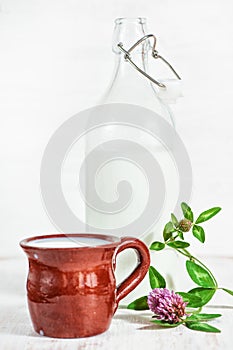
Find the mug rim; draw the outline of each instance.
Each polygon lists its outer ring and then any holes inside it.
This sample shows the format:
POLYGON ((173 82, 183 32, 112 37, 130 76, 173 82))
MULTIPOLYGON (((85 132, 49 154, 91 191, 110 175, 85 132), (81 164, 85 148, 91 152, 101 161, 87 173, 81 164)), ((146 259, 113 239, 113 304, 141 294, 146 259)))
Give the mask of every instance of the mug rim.
POLYGON ((85 233, 61 233, 49 234, 43 235, 45 234, 29 237, 24 239, 19 242, 20 246, 24 249, 52 250, 67 250, 86 249, 110 247, 114 247, 120 243, 122 239, 118 237, 113 235, 109 235, 97 233, 87 233, 83 232, 85 233), (45 240, 51 238, 61 238, 64 237, 72 238, 77 237, 82 237, 100 239, 104 240, 109 241, 109 243, 96 245, 88 245, 73 247, 64 247, 40 246, 42 247, 31 244, 28 243, 38 240, 45 240))

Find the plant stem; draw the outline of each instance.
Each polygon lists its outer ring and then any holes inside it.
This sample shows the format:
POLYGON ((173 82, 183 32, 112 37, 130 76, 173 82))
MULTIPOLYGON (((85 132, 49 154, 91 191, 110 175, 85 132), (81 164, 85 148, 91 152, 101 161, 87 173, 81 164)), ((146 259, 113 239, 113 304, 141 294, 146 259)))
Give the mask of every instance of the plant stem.
POLYGON ((190 258, 190 256, 186 254, 179 249, 177 248, 178 249, 174 248, 172 248, 177 250, 175 251, 179 251, 178 252, 186 257, 190 258))

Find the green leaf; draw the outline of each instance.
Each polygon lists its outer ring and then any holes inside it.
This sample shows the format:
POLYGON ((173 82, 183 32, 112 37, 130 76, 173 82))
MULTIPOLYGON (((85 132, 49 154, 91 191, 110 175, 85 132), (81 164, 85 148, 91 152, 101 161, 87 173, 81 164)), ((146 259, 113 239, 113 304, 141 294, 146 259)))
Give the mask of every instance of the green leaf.
POLYGON ((157 242, 153 242, 150 247, 151 250, 154 250, 159 251, 165 248, 165 244, 161 242, 155 241, 157 242))
POLYGON ((225 288, 222 288, 222 290, 228 293, 233 296, 233 291, 225 288))
POLYGON ((195 223, 197 224, 200 223, 204 222, 208 220, 217 214, 221 209, 220 207, 214 207, 201 213, 197 219, 195 223))
POLYGON ((157 320, 151 320, 151 322, 156 324, 162 327, 164 327, 173 328, 178 326, 182 324, 184 322, 180 322, 171 324, 163 321, 157 320))
POLYGON ((172 222, 170 220, 165 226, 164 228, 163 235, 164 240, 166 241, 170 238, 172 237, 172 233, 176 231, 173 226, 172 222))
POLYGON ((206 288, 198 287, 189 291, 188 293, 190 293, 201 298, 202 302, 201 302, 200 306, 203 306, 207 304, 212 298, 216 291, 216 289, 210 288, 206 288))
POLYGON ((173 241, 175 242, 171 242, 167 243, 168 246, 176 249, 179 248, 186 248, 190 246, 191 245, 187 242, 181 241, 173 241))
POLYGON ((152 289, 159 288, 165 288, 166 286, 166 282, 162 275, 152 266, 150 266, 149 271, 149 275, 150 285, 152 289))
POLYGON ((179 222, 175 215, 172 213, 171 214, 171 219, 172 223, 176 228, 178 226, 179 222))
POLYGON ((176 294, 179 294, 182 298, 185 301, 183 302, 188 302, 188 304, 187 306, 192 308, 196 308, 200 306, 201 306, 202 302, 202 299, 200 297, 190 293, 180 292, 176 292, 176 294))
POLYGON ((127 309, 140 310, 149 310, 148 304, 147 302, 147 298, 149 297, 145 296, 142 296, 144 297, 141 297, 137 299, 130 303, 127 307, 127 309))
POLYGON ((179 238, 182 238, 180 239, 184 240, 184 235, 182 231, 177 231, 179 238))
POLYGON ((188 261, 190 260, 186 261, 186 268, 189 275, 193 281, 197 284, 202 287, 208 287, 206 288, 216 287, 215 283, 208 271, 201 266, 192 261, 188 261))
POLYGON ((194 225, 192 229, 193 236, 199 240, 200 242, 204 243, 205 241, 205 234, 204 230, 201 226, 195 225, 194 225))
POLYGON ((219 333, 222 332, 218 329, 206 323, 194 322, 187 322, 186 324, 187 328, 188 328, 192 330, 202 331, 205 332, 219 333))
POLYGON ((194 314, 189 317, 186 318, 185 322, 186 322, 195 321, 193 322, 197 321, 201 322, 206 321, 217 318, 223 316, 220 314, 206 314, 202 313, 204 314, 194 314))
POLYGON ((193 222, 194 216, 193 218, 193 213, 190 207, 184 202, 182 202, 181 205, 182 210, 184 217, 192 222, 193 222))

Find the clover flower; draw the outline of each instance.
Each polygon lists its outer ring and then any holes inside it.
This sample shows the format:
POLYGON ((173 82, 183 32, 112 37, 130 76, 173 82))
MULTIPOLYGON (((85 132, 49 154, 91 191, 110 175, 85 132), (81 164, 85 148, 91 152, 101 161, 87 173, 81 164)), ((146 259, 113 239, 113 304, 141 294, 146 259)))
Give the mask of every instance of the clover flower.
POLYGON ((190 230, 192 226, 192 222, 190 220, 186 219, 182 219, 179 223, 178 227, 181 231, 186 232, 190 231, 190 230))
POLYGON ((147 301, 148 305, 150 309, 155 315, 154 317, 159 320, 167 322, 172 324, 180 322, 182 317, 186 316, 185 309, 187 303, 183 301, 182 297, 174 292, 169 290, 165 288, 157 288, 152 290, 149 295, 147 301))

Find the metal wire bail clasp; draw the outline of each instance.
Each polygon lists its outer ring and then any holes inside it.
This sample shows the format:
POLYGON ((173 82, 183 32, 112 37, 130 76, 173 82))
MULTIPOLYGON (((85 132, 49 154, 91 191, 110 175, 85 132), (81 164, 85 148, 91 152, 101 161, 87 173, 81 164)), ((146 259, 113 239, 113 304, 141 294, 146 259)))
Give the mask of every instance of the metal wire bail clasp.
POLYGON ((157 50, 155 49, 156 45, 156 40, 157 42, 155 35, 151 34, 149 34, 144 36, 139 40, 132 46, 127 50, 123 47, 123 43, 118 43, 118 45, 117 45, 121 51, 125 54, 124 57, 127 62, 128 62, 138 71, 151 81, 157 85, 162 88, 166 88, 166 85, 156 80, 135 64, 131 58, 130 54, 136 47, 149 38, 153 38, 152 55, 152 57, 156 59, 160 59, 165 63, 167 64, 177 78, 177 79, 181 80, 180 76, 178 74, 168 61, 160 55, 159 55, 157 50))

